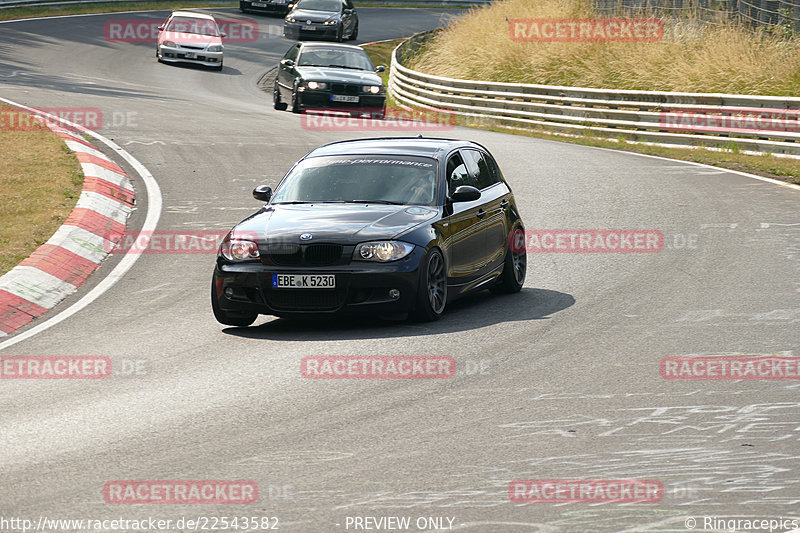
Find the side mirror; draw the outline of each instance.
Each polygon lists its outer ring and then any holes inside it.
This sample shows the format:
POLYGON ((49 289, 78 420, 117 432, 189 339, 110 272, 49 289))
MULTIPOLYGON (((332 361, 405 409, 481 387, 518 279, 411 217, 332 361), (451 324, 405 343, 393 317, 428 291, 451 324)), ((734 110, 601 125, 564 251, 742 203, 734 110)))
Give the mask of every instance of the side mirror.
POLYGON ((227 38, 227 34, 224 32, 220 32, 221 39, 222 38, 227 38))
POLYGON ((457 187, 449 199, 453 202, 468 202, 478 200, 481 196, 481 192, 476 188, 472 186, 466 185, 462 185, 457 187))
POLYGON ((385 66, 381 65, 380 65, 376 67, 375 71, 379 73, 382 72, 383 72, 386 70, 385 66))
POLYGON ((295 63, 293 60, 289 59, 282 59, 280 62, 280 64, 286 67, 294 67, 295 63))
POLYGON ((257 200, 265 202, 269 202, 271 198, 272 194, 272 188, 266 185, 260 185, 255 187, 253 191, 253 197, 257 200))
POLYGON ((159 31, 163 31, 165 29, 165 25, 163 24, 162 24, 157 27, 157 28, 159 31))
POLYGON ((343 11, 343 13, 347 14, 351 14, 353 13, 353 9, 345 8, 343 11))

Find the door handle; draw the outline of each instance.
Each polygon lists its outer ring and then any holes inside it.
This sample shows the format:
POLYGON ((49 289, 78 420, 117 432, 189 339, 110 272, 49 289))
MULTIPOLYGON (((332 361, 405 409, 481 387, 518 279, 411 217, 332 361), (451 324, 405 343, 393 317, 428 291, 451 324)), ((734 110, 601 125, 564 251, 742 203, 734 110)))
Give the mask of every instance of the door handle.
POLYGON ((481 219, 487 214, 485 210, 481 208, 477 211, 477 216, 480 220, 481 219))

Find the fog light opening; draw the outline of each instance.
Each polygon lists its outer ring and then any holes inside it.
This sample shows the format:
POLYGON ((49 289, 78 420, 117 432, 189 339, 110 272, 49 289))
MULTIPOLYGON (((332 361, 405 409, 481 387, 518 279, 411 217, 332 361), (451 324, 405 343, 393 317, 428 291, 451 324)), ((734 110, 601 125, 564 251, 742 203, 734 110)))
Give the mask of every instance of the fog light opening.
POLYGON ((389 292, 389 297, 394 300, 396 300, 400 298, 400 293, 399 289, 390 289, 389 292))
POLYGON ((231 287, 227 287, 224 291, 225 296, 229 297, 227 298, 231 298, 233 297, 235 292, 233 288, 231 287))

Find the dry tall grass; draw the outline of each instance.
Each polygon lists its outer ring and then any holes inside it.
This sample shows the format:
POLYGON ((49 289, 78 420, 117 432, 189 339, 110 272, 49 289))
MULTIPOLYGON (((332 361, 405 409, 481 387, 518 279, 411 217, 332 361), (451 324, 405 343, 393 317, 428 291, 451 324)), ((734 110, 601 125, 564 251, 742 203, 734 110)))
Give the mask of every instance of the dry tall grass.
POLYGON ((658 42, 628 42, 606 43, 578 42, 560 43, 512 41, 509 36, 507 19, 542 18, 596 18, 587 0, 508 0, 483 8, 471 10, 434 38, 430 44, 410 65, 417 70, 455 78, 626 89, 800 96, 800 39, 785 39, 763 31, 756 32, 729 24, 698 26, 687 21, 664 21, 664 38, 658 42))

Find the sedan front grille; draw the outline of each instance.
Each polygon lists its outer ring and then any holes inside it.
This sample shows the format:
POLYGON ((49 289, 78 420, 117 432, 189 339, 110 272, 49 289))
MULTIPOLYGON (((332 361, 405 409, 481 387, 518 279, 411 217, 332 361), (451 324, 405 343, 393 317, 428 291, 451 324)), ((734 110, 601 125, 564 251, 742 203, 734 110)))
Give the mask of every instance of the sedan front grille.
POLYGON ((341 262, 343 253, 343 246, 338 244, 314 244, 308 245, 286 244, 271 244, 266 247, 266 252, 265 257, 269 259, 273 264, 281 266, 327 266, 334 265, 341 262))
POLYGON ((332 91, 334 94, 353 95, 358 95, 360 86, 356 85, 348 84, 332 84, 332 91))

